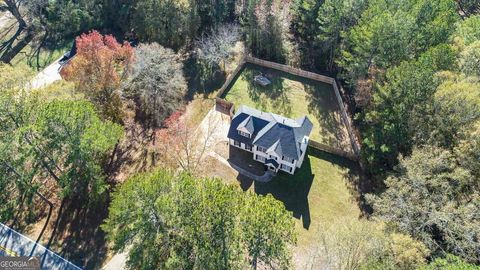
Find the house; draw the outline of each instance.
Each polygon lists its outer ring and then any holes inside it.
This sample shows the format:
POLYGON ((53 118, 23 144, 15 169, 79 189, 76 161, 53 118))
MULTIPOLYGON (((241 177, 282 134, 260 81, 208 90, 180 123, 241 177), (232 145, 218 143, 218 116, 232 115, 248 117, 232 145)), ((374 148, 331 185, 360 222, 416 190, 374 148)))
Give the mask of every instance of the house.
POLYGON ((255 160, 265 164, 268 169, 275 172, 281 170, 294 175, 296 168, 300 168, 303 162, 313 124, 306 116, 295 120, 284 117, 276 114, 264 112, 242 105, 235 114, 232 119, 228 134, 230 145, 252 153, 252 158, 255 160))

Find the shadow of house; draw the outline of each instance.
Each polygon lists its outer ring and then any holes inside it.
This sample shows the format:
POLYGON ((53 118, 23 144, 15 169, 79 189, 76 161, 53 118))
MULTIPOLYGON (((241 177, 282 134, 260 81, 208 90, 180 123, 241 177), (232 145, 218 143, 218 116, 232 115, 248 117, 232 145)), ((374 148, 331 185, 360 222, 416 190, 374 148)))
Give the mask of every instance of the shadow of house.
POLYGON ((316 149, 309 147, 307 154, 329 162, 339 167, 343 168, 347 168, 342 175, 346 180, 347 187, 351 195, 355 200, 358 206, 361 211, 362 216, 369 216, 372 212, 372 208, 366 202, 364 195, 373 191, 371 179, 366 176, 358 163, 348 159, 329 153, 316 149))
POLYGON ((344 169, 343 176, 346 180, 347 187, 351 195, 355 200, 363 215, 370 215, 371 209, 366 203, 363 194, 367 193, 371 190, 368 178, 364 176, 358 163, 345 158, 309 147, 302 167, 296 171, 294 175, 290 175, 281 172, 268 183, 262 183, 254 181, 242 175, 238 175, 237 179, 242 190, 246 191, 252 189, 256 194, 263 195, 271 194, 275 198, 283 203, 286 209, 291 212, 296 219, 302 220, 303 227, 308 230, 311 223, 309 196, 315 175, 312 170, 311 157, 313 157, 324 160, 334 165, 344 169))
POLYGON ((264 183, 254 182, 254 189, 255 193, 262 195, 270 194, 278 200, 283 202, 287 210, 292 212, 294 217, 302 220, 304 229, 308 229, 311 223, 310 210, 308 199, 309 192, 313 182, 314 176, 311 169, 310 159, 307 155, 301 168, 296 171, 294 175, 289 175, 286 173, 281 172, 268 183, 264 183))
POLYGON ((233 146, 229 145, 229 157, 227 161, 236 165, 241 168, 241 169, 246 170, 255 175, 259 175, 260 176, 264 174, 265 172, 265 168, 264 164, 254 160, 253 157, 253 153, 243 150, 237 148, 233 146))
POLYGON ((334 146, 339 147, 339 143, 350 139, 346 138, 345 134, 340 127, 344 125, 341 118, 339 105, 335 97, 333 88, 329 85, 316 82, 311 84, 307 82, 303 84, 306 94, 306 99, 308 103, 308 110, 321 124, 322 129, 316 130, 321 133, 322 136, 328 140, 323 142, 324 143, 334 146))

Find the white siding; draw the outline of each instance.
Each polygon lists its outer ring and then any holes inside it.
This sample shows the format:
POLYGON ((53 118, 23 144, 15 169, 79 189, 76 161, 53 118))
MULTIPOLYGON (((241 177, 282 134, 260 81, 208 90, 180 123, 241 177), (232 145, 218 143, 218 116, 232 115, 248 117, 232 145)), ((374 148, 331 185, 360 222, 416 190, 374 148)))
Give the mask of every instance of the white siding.
POLYGON ((232 139, 230 139, 230 145, 234 146, 241 149, 249 152, 254 152, 248 149, 246 149, 246 144, 242 143, 239 144, 241 145, 235 145, 235 141, 232 139))
POLYGON ((289 162, 285 160, 281 160, 283 159, 272 153, 270 154, 272 155, 259 151, 258 151, 256 146, 252 146, 252 151, 247 150, 245 144, 241 142, 240 146, 235 146, 234 144, 234 140, 230 139, 230 145, 234 146, 243 150, 248 151, 253 153, 253 157, 252 158, 257 161, 265 164, 265 160, 271 158, 270 156, 275 157, 277 157, 276 161, 280 164, 280 170, 284 171, 293 175, 296 169, 296 168, 300 168, 304 158, 307 144, 302 144, 301 148, 302 150, 302 155, 298 161, 294 159, 293 163, 289 162), (292 168, 291 172, 286 169, 282 169, 282 164, 292 168), (256 157, 261 157, 262 160, 260 160, 256 157))
POLYGON ((297 168, 300 168, 302 166, 305 155, 307 149, 308 143, 309 138, 307 137, 305 137, 303 141, 304 142, 306 143, 302 143, 301 147, 300 147, 302 152, 301 156, 299 160, 296 165, 297 168))

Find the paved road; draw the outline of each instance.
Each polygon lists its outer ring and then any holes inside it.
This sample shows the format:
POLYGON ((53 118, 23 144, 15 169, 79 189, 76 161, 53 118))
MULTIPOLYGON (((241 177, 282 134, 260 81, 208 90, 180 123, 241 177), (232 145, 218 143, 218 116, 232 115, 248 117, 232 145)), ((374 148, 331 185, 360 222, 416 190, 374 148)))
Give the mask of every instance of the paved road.
POLYGON ((40 257, 42 262, 41 266, 42 270, 83 270, 41 245, 21 234, 1 223, 0 224, 0 256, 17 256, 40 257))
MULTIPOLYGON (((39 73, 36 76, 31 82, 31 89, 37 89, 46 86, 56 81, 61 79, 59 72, 61 66, 59 63, 59 59, 47 67, 39 73)), ((11 17, 10 13, 4 12, 0 12, 0 29, 8 25, 8 23, 12 21, 12 17, 11 17)))
POLYGON ((31 89, 36 89, 47 86, 48 85, 54 82, 62 79, 59 72, 61 67, 59 63, 60 58, 54 62, 39 73, 35 76, 31 82, 31 86, 30 84, 31 89))
POLYGON ((127 257, 128 256, 127 252, 122 252, 124 253, 115 254, 112 258, 102 269, 103 270, 121 270, 126 269, 126 265, 127 257))

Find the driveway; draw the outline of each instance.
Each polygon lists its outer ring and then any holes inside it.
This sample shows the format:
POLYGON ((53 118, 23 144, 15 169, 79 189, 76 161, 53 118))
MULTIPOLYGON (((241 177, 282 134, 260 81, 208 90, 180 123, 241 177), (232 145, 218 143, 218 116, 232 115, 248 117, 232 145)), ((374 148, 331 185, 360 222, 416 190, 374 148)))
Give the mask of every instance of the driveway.
POLYGON ((60 75, 60 70, 61 66, 59 62, 60 58, 48 66, 34 77, 31 82, 31 86, 30 84, 31 89, 36 89, 44 87, 54 82, 62 79, 60 75))
POLYGON ((230 117, 226 115, 215 110, 215 106, 213 106, 205 117, 200 124, 196 131, 199 137, 207 139, 207 153, 214 150, 216 144, 220 142, 228 142, 228 138, 227 136, 230 125, 230 117))
POLYGON ((253 154, 243 151, 231 146, 227 146, 229 155, 228 157, 224 157, 215 151, 215 147, 222 143, 228 144, 229 140, 227 136, 231 121, 229 116, 215 110, 215 105, 202 121, 197 131, 203 138, 207 139, 207 148, 205 152, 209 156, 218 160, 222 163, 230 167, 247 178, 262 182, 269 182, 275 174, 264 170, 263 164, 253 160, 253 154))
MULTIPOLYGON (((59 72, 61 67, 59 63, 60 58, 54 62, 36 75, 30 83, 30 89, 37 89, 48 85, 58 80, 62 79, 59 72)), ((13 22, 13 18, 9 12, 0 12, 0 30, 8 25, 13 22)))

